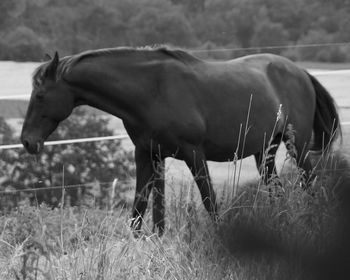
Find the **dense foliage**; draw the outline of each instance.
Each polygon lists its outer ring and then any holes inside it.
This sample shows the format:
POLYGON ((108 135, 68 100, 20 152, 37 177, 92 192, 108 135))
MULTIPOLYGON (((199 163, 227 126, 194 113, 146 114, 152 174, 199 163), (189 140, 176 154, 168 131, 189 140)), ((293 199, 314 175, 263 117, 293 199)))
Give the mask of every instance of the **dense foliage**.
MULTIPOLYGON (((166 43, 192 49, 239 48, 304 44, 319 44, 350 41, 349 28, 350 1, 346 0, 329 1, 325 0, 202 0, 102 0, 98 1, 80 0, 1 0, 0 5, 0 59, 22 60, 40 60, 46 52, 57 50, 63 55, 72 54, 88 49, 126 45, 131 46, 166 43)), ((314 48, 285 48, 269 50, 286 55, 294 59, 307 60, 334 61, 350 61, 349 44, 314 48)), ((238 52, 229 52, 224 54, 210 53, 211 56, 221 58, 237 56, 244 53, 238 52)))
MULTIPOLYGON (((61 201, 62 190, 60 186, 68 187, 65 191, 66 203, 73 205, 84 203, 84 198, 93 197, 95 205, 102 206, 107 206, 109 194, 114 178, 118 178, 121 183, 134 173, 133 155, 122 148, 121 141, 112 141, 90 142, 86 143, 54 146, 47 146, 42 154, 36 157, 28 155, 24 149, 15 149, 0 151, 0 209, 10 209, 17 205, 19 201, 27 198, 38 203, 44 202, 56 207, 61 201), (44 191, 16 192, 12 191, 28 189, 50 188, 44 191), (79 185, 79 187, 70 188, 71 185, 79 185)), ((49 140, 70 139, 113 135, 113 131, 108 128, 108 120, 100 115, 87 113, 84 108, 78 108, 70 118, 60 124, 59 128, 52 134, 49 140)), ((0 118, 0 143, 14 143, 13 133, 4 120, 0 118)))

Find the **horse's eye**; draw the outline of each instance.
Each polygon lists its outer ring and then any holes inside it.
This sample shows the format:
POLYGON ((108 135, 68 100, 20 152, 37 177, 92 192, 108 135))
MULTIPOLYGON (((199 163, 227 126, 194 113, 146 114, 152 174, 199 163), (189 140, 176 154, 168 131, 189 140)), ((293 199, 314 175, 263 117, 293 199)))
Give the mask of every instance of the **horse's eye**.
POLYGON ((33 85, 35 88, 39 88, 42 84, 42 83, 41 79, 35 79, 34 78, 33 85))
POLYGON ((42 100, 44 98, 44 94, 40 92, 36 94, 36 97, 38 100, 42 100))

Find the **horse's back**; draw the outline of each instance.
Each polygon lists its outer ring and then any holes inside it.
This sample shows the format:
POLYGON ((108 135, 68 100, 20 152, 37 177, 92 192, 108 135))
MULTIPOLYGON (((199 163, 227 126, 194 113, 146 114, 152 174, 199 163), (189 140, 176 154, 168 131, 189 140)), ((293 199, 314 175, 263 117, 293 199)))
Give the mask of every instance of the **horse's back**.
POLYGON ((306 135, 303 140, 307 141, 311 133, 315 106, 315 95, 312 85, 305 72, 288 59, 279 56, 268 54, 258 54, 244 57, 226 62, 212 63, 212 75, 203 75, 208 81, 204 81, 200 99, 206 104, 200 104, 207 109, 205 116, 207 126, 205 144, 208 151, 208 157, 214 160, 225 160, 229 150, 234 151, 238 147, 243 147, 244 133, 247 133, 245 141, 245 149, 243 153, 238 149, 239 153, 244 157, 257 152, 268 139, 279 133, 283 133, 286 125, 285 119, 295 127, 302 135, 306 135), (248 132, 244 131, 247 118, 249 121, 247 126, 248 132), (276 124, 277 114, 279 112, 281 118, 276 124))

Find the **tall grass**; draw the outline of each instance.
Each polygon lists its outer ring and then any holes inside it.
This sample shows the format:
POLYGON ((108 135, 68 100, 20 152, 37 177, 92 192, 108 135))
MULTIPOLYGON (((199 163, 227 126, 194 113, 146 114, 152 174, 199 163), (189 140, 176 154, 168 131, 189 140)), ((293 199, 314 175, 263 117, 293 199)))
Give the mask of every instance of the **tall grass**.
POLYGON ((129 227, 129 207, 119 208, 115 212, 92 209, 62 208, 53 210, 43 205, 36 208, 25 202, 13 213, 0 218, 0 279, 261 279, 339 279, 345 272, 343 262, 348 256, 345 249, 350 247, 343 236, 348 236, 350 216, 349 206, 350 200, 349 190, 350 186, 349 165, 340 155, 334 155, 320 171, 321 178, 306 191, 301 186, 297 171, 294 177, 284 176, 280 183, 267 186, 261 183, 258 189, 256 182, 238 188, 237 195, 229 199, 227 194, 232 186, 225 186, 220 201, 221 222, 214 224, 201 205, 195 202, 191 186, 185 185, 178 195, 169 197, 167 201, 167 228, 164 236, 160 238, 151 232, 150 214, 146 214, 142 238, 135 238, 129 227))

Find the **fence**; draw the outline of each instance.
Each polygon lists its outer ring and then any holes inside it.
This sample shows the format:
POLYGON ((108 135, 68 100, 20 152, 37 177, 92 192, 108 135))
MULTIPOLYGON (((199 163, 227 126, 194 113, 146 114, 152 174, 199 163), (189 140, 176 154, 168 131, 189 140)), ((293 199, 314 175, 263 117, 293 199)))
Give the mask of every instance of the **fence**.
POLYGON ((258 52, 262 50, 278 50, 282 49, 299 48, 312 48, 321 47, 342 46, 349 46, 350 42, 334 42, 332 43, 322 43, 306 44, 284 45, 263 46, 259 46, 236 48, 229 48, 207 49, 189 49, 190 52, 195 53, 202 53, 209 52, 213 53, 218 52, 225 52, 229 51, 234 52, 247 51, 245 52, 252 51, 256 51, 258 52))
MULTIPOLYGON (((71 139, 65 140, 49 141, 44 143, 45 147, 46 146, 62 145, 67 144, 83 143, 90 142, 104 141, 113 140, 120 140, 127 139, 129 138, 127 134, 123 134, 121 135, 111 136, 99 137, 85 138, 71 139)), ((23 148, 23 144, 11 144, 9 145, 2 145, 0 146, 0 150, 12 149, 23 148)))

